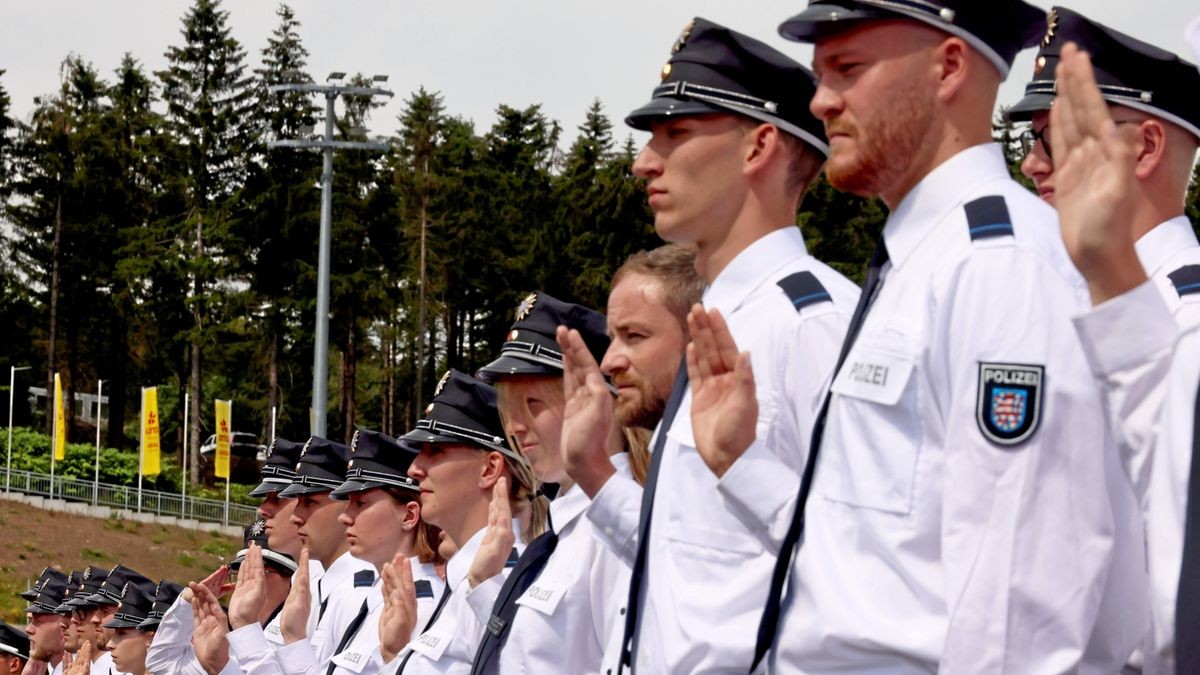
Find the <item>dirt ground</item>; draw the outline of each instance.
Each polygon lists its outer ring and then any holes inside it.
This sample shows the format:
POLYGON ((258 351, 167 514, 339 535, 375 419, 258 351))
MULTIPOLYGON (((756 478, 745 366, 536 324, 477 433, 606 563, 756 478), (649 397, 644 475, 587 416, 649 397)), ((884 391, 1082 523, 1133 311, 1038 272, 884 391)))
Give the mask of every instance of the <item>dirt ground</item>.
POLYGON ((25 621, 24 608, 27 604, 17 594, 28 587, 45 566, 57 567, 65 573, 91 565, 110 567, 119 563, 131 568, 156 581, 166 578, 179 583, 202 579, 222 563, 232 558, 240 548, 240 539, 221 534, 161 525, 114 519, 105 520, 49 511, 16 502, 0 501, 0 619, 23 628, 25 621))

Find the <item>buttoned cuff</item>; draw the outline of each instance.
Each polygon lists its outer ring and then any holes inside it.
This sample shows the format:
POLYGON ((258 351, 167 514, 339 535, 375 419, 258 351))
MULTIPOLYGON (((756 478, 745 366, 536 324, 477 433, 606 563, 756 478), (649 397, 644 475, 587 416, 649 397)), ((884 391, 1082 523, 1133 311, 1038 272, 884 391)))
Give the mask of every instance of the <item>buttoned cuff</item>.
POLYGON ((1178 325, 1154 283, 1148 280, 1136 288, 1108 301, 1073 319, 1077 333, 1094 375, 1103 379, 1136 366, 1172 347, 1178 336, 1178 325))
POLYGON ((297 640, 299 641, 281 646, 274 653, 284 673, 302 673, 317 665, 314 652, 308 640, 297 640))
POLYGON ((759 539, 772 554, 777 554, 790 520, 791 512, 787 507, 795 503, 799 490, 800 478, 793 469, 785 464, 760 441, 756 440, 717 482, 717 489, 729 508, 755 537, 759 539))
POLYGON ((594 526, 594 532, 599 540, 631 568, 636 558, 638 523, 643 488, 633 479, 618 472, 613 474, 596 494, 587 510, 587 516, 594 526))
POLYGON ((468 589, 464 595, 467 602, 480 624, 486 626, 491 615, 506 578, 504 574, 500 573, 484 581, 474 588, 470 588, 468 583, 468 589))
POLYGON ((275 651, 267 640, 260 624, 256 622, 229 632, 226 637, 229 644, 231 655, 237 658, 238 662, 252 662, 256 657, 261 658, 262 654, 268 654, 275 651))

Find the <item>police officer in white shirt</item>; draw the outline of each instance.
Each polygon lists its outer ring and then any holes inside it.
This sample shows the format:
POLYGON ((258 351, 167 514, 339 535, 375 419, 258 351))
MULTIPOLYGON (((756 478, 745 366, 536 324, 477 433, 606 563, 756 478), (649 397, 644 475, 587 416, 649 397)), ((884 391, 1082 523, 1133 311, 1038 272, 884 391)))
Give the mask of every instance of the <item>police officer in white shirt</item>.
MULTIPOLYGON (((1144 568, 1113 576, 1115 551, 1140 551, 1141 533, 1131 490, 1121 473, 1099 395, 1068 320, 1080 305, 1075 272, 1066 256, 1052 210, 1010 178, 1000 148, 991 143, 991 116, 998 88, 1016 54, 1043 34, 1044 13, 1017 0, 994 3, 816 0, 780 27, 784 37, 816 43, 814 67, 820 82, 811 104, 832 140, 826 175, 837 188, 882 199, 891 209, 814 435, 809 462, 800 478, 785 486, 781 468, 738 459, 720 482, 719 491, 783 545, 759 635, 758 659, 770 649, 771 672, 1118 672, 1146 629, 1144 568)), ((728 463, 747 440, 712 437, 699 449, 728 463)))
MULTIPOLYGON (((1200 516, 1196 513, 1200 480, 1195 476, 1197 385, 1200 381, 1200 333, 1195 326, 1185 328, 1179 339, 1176 317, 1141 263, 1129 222, 1134 221, 1139 198, 1136 141, 1116 124, 1096 80, 1105 75, 1093 72, 1087 56, 1072 45, 1064 47, 1057 71, 1059 95, 1050 118, 1055 129, 1052 141, 1058 187, 1057 205, 1062 221, 1063 236, 1073 260, 1088 281, 1094 309, 1076 319, 1076 326, 1094 372, 1104 387, 1112 418, 1120 421, 1126 464, 1144 470, 1138 486, 1145 514, 1152 590, 1153 628, 1144 666, 1146 674, 1200 672, 1200 626, 1196 622, 1200 592, 1194 570, 1200 565, 1200 516)), ((1195 49, 1200 55, 1200 34, 1195 49)))
POLYGON ((0 671, 12 675, 20 674, 23 670, 30 657, 30 641, 24 631, 0 620, 0 671))
MULTIPOLYGON (((387 590, 385 572, 385 605, 380 622, 380 651, 389 672, 407 675, 434 673, 469 673, 484 630, 484 620, 478 617, 474 606, 492 607, 499 589, 489 584, 472 587, 467 575, 481 550, 505 559, 510 570, 525 547, 521 539, 521 521, 511 515, 536 495, 538 487, 524 458, 507 444, 496 408, 496 395, 493 387, 453 369, 442 378, 424 418, 400 441, 416 455, 407 473, 420 484, 422 518, 441 529, 457 550, 446 563, 446 590, 429 620, 420 626, 412 573, 401 565, 405 587, 387 590), (502 551, 495 544, 498 531, 512 531, 513 546, 502 551), (409 641, 414 629, 419 636, 409 641)), ((539 535, 545 523, 530 523, 539 535)))
MULTIPOLYGON (((657 232, 666 240, 697 245, 696 269, 709 284, 703 304, 723 311, 738 338, 757 358, 760 444, 754 452, 781 462, 791 474, 800 472, 814 415, 813 405, 827 381, 858 293, 853 284, 809 255, 795 219, 800 198, 819 170, 828 149, 819 123, 807 109, 814 87, 810 72, 774 48, 698 17, 679 35, 650 102, 628 115, 627 124, 652 133, 632 168, 646 183, 657 232)), ((714 496, 717 478, 696 453, 685 373, 682 368, 656 437, 645 490, 601 461, 569 460, 575 481, 594 499, 587 512, 603 542, 632 566, 625 632, 625 665, 646 673, 729 672, 750 667, 755 632, 777 548, 714 496)), ((603 448, 591 447, 587 453, 602 460, 603 448)))
POLYGON ((1021 166, 1023 174, 1033 181, 1043 199, 1054 205, 1054 164, 1046 139, 1053 134, 1048 118, 1055 95, 1055 71, 1062 46, 1071 41, 1090 53, 1101 93, 1110 106, 1120 131, 1138 143, 1134 213, 1130 222, 1139 259, 1184 328, 1200 325, 1200 243, 1183 209, 1200 138, 1200 75, 1195 66, 1164 50, 1121 33, 1066 8, 1052 8, 1047 31, 1036 58, 1034 78, 1026 86, 1026 96, 1006 112, 1013 121, 1032 121, 1032 127, 1023 134, 1027 156, 1021 166))
MULTIPOLYGON (((91 642, 93 646, 91 653, 92 666, 90 670, 91 675, 110 675, 112 665, 111 654, 107 647, 108 636, 100 624, 104 622, 96 617, 101 611, 98 605, 93 604, 87 599, 99 591, 108 575, 108 569, 89 565, 83 571, 82 580, 77 591, 63 603, 72 610, 71 624, 76 632, 82 649, 83 642, 91 642)), ((161 675, 171 675, 165 672, 161 675)))
POLYGON ((25 610, 27 621, 26 632, 30 639, 30 659, 26 664, 26 668, 36 667, 38 661, 45 664, 51 675, 61 674, 65 650, 64 632, 59 615, 55 612, 61 604, 66 591, 68 577, 59 571, 48 568, 43 572, 37 594, 25 610))
POLYGON ((284 673, 309 673, 313 675, 373 675, 383 669, 378 630, 383 602, 380 573, 387 562, 411 566, 419 626, 427 622, 446 587, 435 567, 442 562, 435 549, 438 531, 420 519, 419 485, 406 474, 414 456, 393 438, 375 431, 361 429, 356 431, 352 441, 346 481, 329 495, 333 498, 350 502, 339 519, 345 527, 350 553, 374 565, 378 573, 366 597, 358 608, 342 603, 320 630, 327 634, 315 636, 313 641, 333 645, 326 660, 318 660, 308 641, 298 641, 275 653, 284 673))
POLYGON ((127 567, 118 564, 109 570, 94 593, 82 598, 77 593, 70 602, 78 601, 96 609, 90 615, 90 620, 96 630, 97 641, 95 645, 102 652, 94 661, 91 672, 113 675, 117 672, 113 665, 111 650, 111 642, 115 635, 114 630, 103 625, 112 620, 116 613, 120 602, 120 595, 126 584, 131 582, 144 583, 153 583, 143 575, 127 567))
MULTIPOLYGON (((628 581, 628 567, 593 535, 592 525, 583 515, 591 500, 567 475, 562 459, 563 417, 567 405, 563 379, 563 360, 555 335, 560 326, 576 331, 596 361, 602 358, 610 343, 603 314, 580 305, 566 302, 537 291, 523 299, 497 359, 480 369, 477 377, 496 386, 500 416, 511 443, 522 451, 539 482, 559 486, 551 504, 548 530, 530 543, 507 579, 500 575, 502 560, 492 560, 492 568, 473 567, 470 574, 477 590, 480 584, 495 584, 499 590, 495 606, 478 608, 488 627, 472 667, 473 675, 519 672, 599 673, 607 638, 618 619, 628 581)), ((619 469, 629 476, 625 437, 614 423, 605 435, 608 454, 619 469)))

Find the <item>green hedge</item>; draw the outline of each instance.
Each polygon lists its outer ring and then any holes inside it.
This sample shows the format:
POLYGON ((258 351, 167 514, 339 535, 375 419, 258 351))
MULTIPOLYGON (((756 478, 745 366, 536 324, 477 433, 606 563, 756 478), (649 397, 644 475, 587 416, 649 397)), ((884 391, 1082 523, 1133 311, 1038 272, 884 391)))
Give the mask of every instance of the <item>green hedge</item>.
MULTIPOLYGON (((17 427, 13 429, 12 450, 12 469, 18 470, 50 473, 50 436, 27 428, 17 427)), ((127 486, 137 486, 138 453, 101 447, 99 482, 127 486)), ((56 462, 55 473, 60 476, 89 481, 94 478, 95 456, 95 445, 68 442, 64 460, 56 462)), ((180 468, 167 462, 171 457, 163 456, 162 472, 156 476, 143 478, 144 489, 177 493, 181 490, 182 476, 180 468)), ((254 486, 235 484, 230 485, 230 502, 257 506, 259 500, 246 495, 254 486)), ((211 488, 189 485, 188 494, 194 497, 224 500, 224 484, 211 488)), ((0 430, 1 440, 6 440, 7 429, 0 430)), ((5 461, 6 454, 0 461, 5 461)))

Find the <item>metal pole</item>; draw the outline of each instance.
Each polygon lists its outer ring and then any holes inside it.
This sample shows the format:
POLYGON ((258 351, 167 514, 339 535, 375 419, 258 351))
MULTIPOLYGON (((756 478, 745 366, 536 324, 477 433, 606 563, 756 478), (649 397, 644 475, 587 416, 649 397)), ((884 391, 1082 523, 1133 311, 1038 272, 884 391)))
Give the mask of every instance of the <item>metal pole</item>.
POLYGON ((139 452, 138 475, 137 498, 137 513, 141 514, 142 491, 144 460, 145 430, 145 387, 141 387, 141 409, 139 413, 140 420, 139 423, 140 433, 139 452))
POLYGON ((271 428, 270 441, 273 443, 276 436, 277 408, 277 406, 272 406, 271 415, 271 428))
POLYGON ((226 527, 228 524, 229 509, 230 489, 230 480, 227 476, 226 481, 226 485, 224 509, 223 523, 226 527))
MULTIPOLYGON (((311 434, 323 438, 326 434, 326 421, 328 365, 329 280, 330 274, 331 220, 333 170, 333 148, 326 146, 323 151, 322 200, 321 205, 316 316, 315 331, 312 407, 313 413, 311 434)), ((324 141, 331 142, 333 137, 336 93, 327 92, 324 141)))
POLYGON ((96 426, 96 443, 92 505, 96 507, 98 499, 98 486, 100 455, 102 396, 103 380, 99 380, 98 385, 97 399, 96 426))
MULTIPOLYGON (((51 466, 49 492, 49 499, 53 501, 54 493, 54 483, 56 464, 56 447, 59 430, 58 426, 59 408, 56 404, 60 402, 56 400, 52 403, 53 415, 53 419, 51 443, 51 466)), ((49 396, 56 398, 54 392, 49 392, 49 396)))
MULTIPOLYGON (((187 484, 189 480, 189 463, 188 465, 190 435, 185 430, 183 442, 183 449, 181 471, 181 518, 186 519, 186 506, 187 484)), ((184 415, 185 425, 188 418, 190 399, 190 392, 185 392, 185 398, 184 415)))

